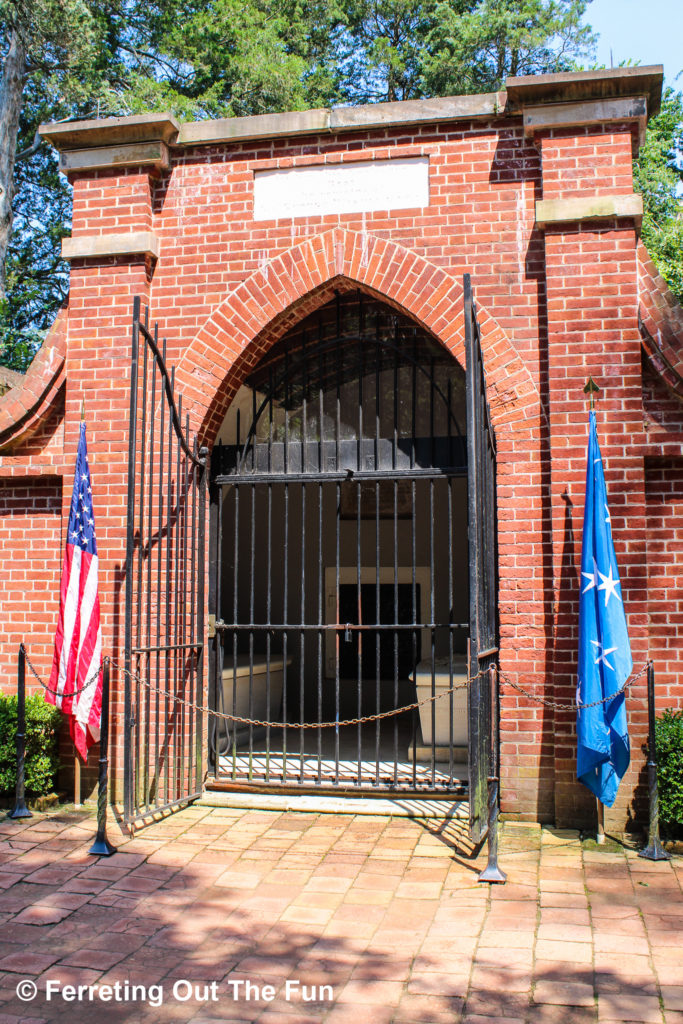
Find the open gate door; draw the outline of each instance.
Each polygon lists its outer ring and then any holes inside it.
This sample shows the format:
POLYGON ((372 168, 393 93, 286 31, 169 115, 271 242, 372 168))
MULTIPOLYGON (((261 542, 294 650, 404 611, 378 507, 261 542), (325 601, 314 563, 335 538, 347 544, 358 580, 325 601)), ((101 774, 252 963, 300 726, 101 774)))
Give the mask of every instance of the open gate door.
POLYGON ((470 626, 470 674, 472 678, 469 691, 469 781, 470 833, 475 842, 483 838, 487 827, 487 788, 491 743, 490 685, 487 672, 489 666, 497 662, 498 652, 497 625, 496 470, 495 441, 487 399, 480 334, 472 292, 470 275, 464 275, 464 302, 465 324, 468 477, 469 606, 470 626))
POLYGON ((203 699, 206 464, 207 450, 189 441, 189 416, 182 425, 182 398, 174 396, 174 371, 166 371, 165 344, 159 349, 157 329, 152 333, 140 318, 140 301, 135 299, 133 320, 126 550, 124 724, 124 819, 129 825, 156 812, 177 809, 200 795, 202 782, 202 716, 196 707, 203 699))

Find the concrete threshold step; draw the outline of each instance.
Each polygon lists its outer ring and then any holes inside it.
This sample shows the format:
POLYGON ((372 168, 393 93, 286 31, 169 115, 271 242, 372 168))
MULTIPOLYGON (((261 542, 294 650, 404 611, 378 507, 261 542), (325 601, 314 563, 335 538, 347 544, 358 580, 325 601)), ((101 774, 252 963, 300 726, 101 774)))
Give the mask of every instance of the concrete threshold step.
POLYGON ((300 794, 278 793, 268 794, 206 789, 201 798, 194 804, 200 806, 281 811, 298 811, 308 813, 327 813, 357 815, 375 815, 412 818, 434 818, 467 820, 469 816, 469 805, 467 800, 454 797, 431 798, 414 795, 387 797, 362 797, 319 794, 300 794))

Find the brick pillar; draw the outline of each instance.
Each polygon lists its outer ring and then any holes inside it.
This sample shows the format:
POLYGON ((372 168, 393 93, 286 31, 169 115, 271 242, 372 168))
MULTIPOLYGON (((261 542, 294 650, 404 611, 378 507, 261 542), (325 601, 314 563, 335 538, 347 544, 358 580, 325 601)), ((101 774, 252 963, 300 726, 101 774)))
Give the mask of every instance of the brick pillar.
MULTIPOLYGON (((133 252, 120 255, 86 255, 72 259, 71 272, 65 431, 65 459, 68 466, 75 462, 82 401, 85 405, 99 560, 99 587, 102 617, 103 653, 123 662, 127 473, 132 309, 134 296, 140 296, 143 308, 149 303, 153 261, 147 252, 133 252)), ((124 170, 119 173, 91 173, 74 181, 74 216, 72 240, 86 249, 107 248, 108 239, 122 229, 149 230, 152 220, 150 173, 124 170)), ((123 678, 114 668, 112 674, 110 759, 113 794, 121 798, 123 735, 123 678)), ((64 483, 63 516, 68 516, 73 481, 69 475, 64 483)), ((94 785, 97 750, 91 751, 85 791, 94 785)))
MULTIPOLYGON (((598 433, 604 461, 614 540, 635 668, 642 666, 647 654, 646 535, 644 479, 640 332, 637 317, 636 226, 632 217, 618 215, 624 204, 633 202, 631 168, 632 136, 630 125, 567 128, 546 132, 541 139, 544 209, 552 215, 545 227, 554 576, 555 580, 554 689, 557 701, 572 705, 576 689, 580 564, 589 404, 582 390, 590 374, 602 389, 596 401, 598 433), (613 208, 615 216, 599 218, 604 209, 613 208)), ((595 827, 595 798, 576 779, 576 711, 555 710, 555 807, 557 823, 595 827)), ((633 764, 623 781, 614 808, 606 815, 606 826, 621 830, 634 815, 634 793, 643 763, 641 745, 646 733, 645 676, 627 697, 633 764)))

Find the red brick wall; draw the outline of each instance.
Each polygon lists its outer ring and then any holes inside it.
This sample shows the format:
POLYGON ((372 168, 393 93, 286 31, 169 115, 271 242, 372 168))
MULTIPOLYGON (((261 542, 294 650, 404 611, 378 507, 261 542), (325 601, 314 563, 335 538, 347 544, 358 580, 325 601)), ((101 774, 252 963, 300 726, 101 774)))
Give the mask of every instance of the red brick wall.
MULTIPOLYGON (((46 682, 50 671, 58 608, 62 550, 61 505, 61 480, 48 477, 35 477, 18 480, 0 479, 0 545, 5 555, 3 567, 2 594, 3 629, 0 634, 0 682, 3 692, 16 693, 18 647, 23 641, 37 670, 46 682)), ((34 692, 39 688, 29 671, 27 681, 29 692, 34 692)))
POLYGON ((644 356, 643 365, 643 407, 646 431, 649 443, 656 442, 665 443, 680 440, 683 436, 683 399, 672 391, 652 366, 648 358, 644 356))
MULTIPOLYGON (((15 694, 17 685, 17 658, 19 643, 24 643, 31 662, 45 684, 49 682, 58 612, 63 549, 62 521, 62 480, 48 477, 30 477, 19 481, 8 479, 0 480, 0 542, 3 551, 12 553, 4 569, 2 605, 4 619, 12 624, 10 630, 3 630, 0 646, 0 691, 15 694)), ((57 782, 59 789, 71 795, 73 791, 73 768, 74 748, 69 734, 68 721, 64 718, 59 741, 59 754, 62 765, 57 782)), ((91 751, 88 767, 83 770, 83 795, 91 795, 96 783, 97 748, 91 751)), ((44 692, 28 665, 26 671, 27 693, 44 692)))
POLYGON ((102 171, 95 175, 78 178, 74 181, 73 197, 72 236, 98 234, 96 235, 150 230, 152 223, 150 175, 145 172, 140 173, 132 169, 123 169, 118 172, 102 171))
POLYGON ((515 326, 515 342, 532 352, 540 283, 526 262, 540 255, 540 241, 534 231, 534 201, 540 182, 539 152, 524 138, 520 122, 501 121, 405 128, 237 144, 226 147, 198 147, 181 152, 174 160, 172 175, 158 178, 154 188, 154 229, 161 239, 162 253, 155 271, 152 294, 153 316, 161 319, 171 352, 181 352, 230 290, 273 258, 302 241, 336 227, 396 242, 456 276, 470 270, 476 282, 478 298, 506 329, 515 326), (333 215, 258 222, 252 220, 252 172, 277 167, 429 155, 431 199, 429 209, 333 215))
POLYGON ((648 589, 648 607, 650 642, 650 656, 654 659, 658 712, 667 707, 683 709, 683 583, 681 579, 681 567, 683 563, 683 458, 673 459, 649 459, 646 467, 648 589))
POLYGON ((604 126, 599 128, 587 127, 557 129, 543 134, 540 139, 542 156, 544 199, 559 199, 572 198, 578 195, 597 195, 601 194, 620 195, 633 193, 633 183, 631 157, 633 129, 628 124, 604 126))
MULTIPOLYGON (((598 433, 605 466, 613 534, 635 668, 640 668, 647 656, 646 527, 642 447, 644 443, 640 337, 637 315, 636 237, 632 226, 607 223, 554 225, 545 235, 548 329, 549 405, 551 428, 551 491, 555 588, 553 694, 559 704, 571 705, 575 696, 581 538, 585 481, 588 409, 583 387, 590 374, 602 389, 597 404, 598 433)), ((566 131, 549 133, 542 141, 544 198, 595 194, 604 178, 606 192, 632 191, 630 160, 631 136, 627 128, 600 136, 580 130, 574 139, 566 131)), ((592 824, 595 814, 595 799, 576 779, 576 744, 575 711, 558 708, 546 724, 554 736, 555 816, 559 824, 592 824)), ((640 802, 640 744, 646 733, 645 676, 629 693, 629 726, 635 757, 606 823, 618 827, 635 815, 640 802)))

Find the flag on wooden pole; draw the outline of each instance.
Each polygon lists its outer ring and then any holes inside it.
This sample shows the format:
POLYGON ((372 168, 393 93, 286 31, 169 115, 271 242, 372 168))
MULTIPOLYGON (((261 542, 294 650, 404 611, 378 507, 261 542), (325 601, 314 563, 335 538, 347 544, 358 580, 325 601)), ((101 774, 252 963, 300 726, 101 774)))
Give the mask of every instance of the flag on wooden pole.
POLYGON ((611 806, 615 799, 619 783, 629 764, 630 751, 624 692, 619 692, 632 670, 632 659, 619 576, 613 544, 603 467, 597 436, 595 412, 590 411, 590 420, 581 564, 581 588, 579 610, 579 646, 577 705, 596 704, 591 707, 580 707, 577 713, 577 776, 605 805, 611 806))
POLYGON ((70 730, 77 752, 83 761, 87 760, 88 748, 99 739, 102 690, 101 672, 94 678, 101 665, 101 633, 98 585, 98 560, 86 439, 85 423, 81 422, 75 474, 60 588, 60 606, 50 683, 46 699, 70 717, 70 730))

